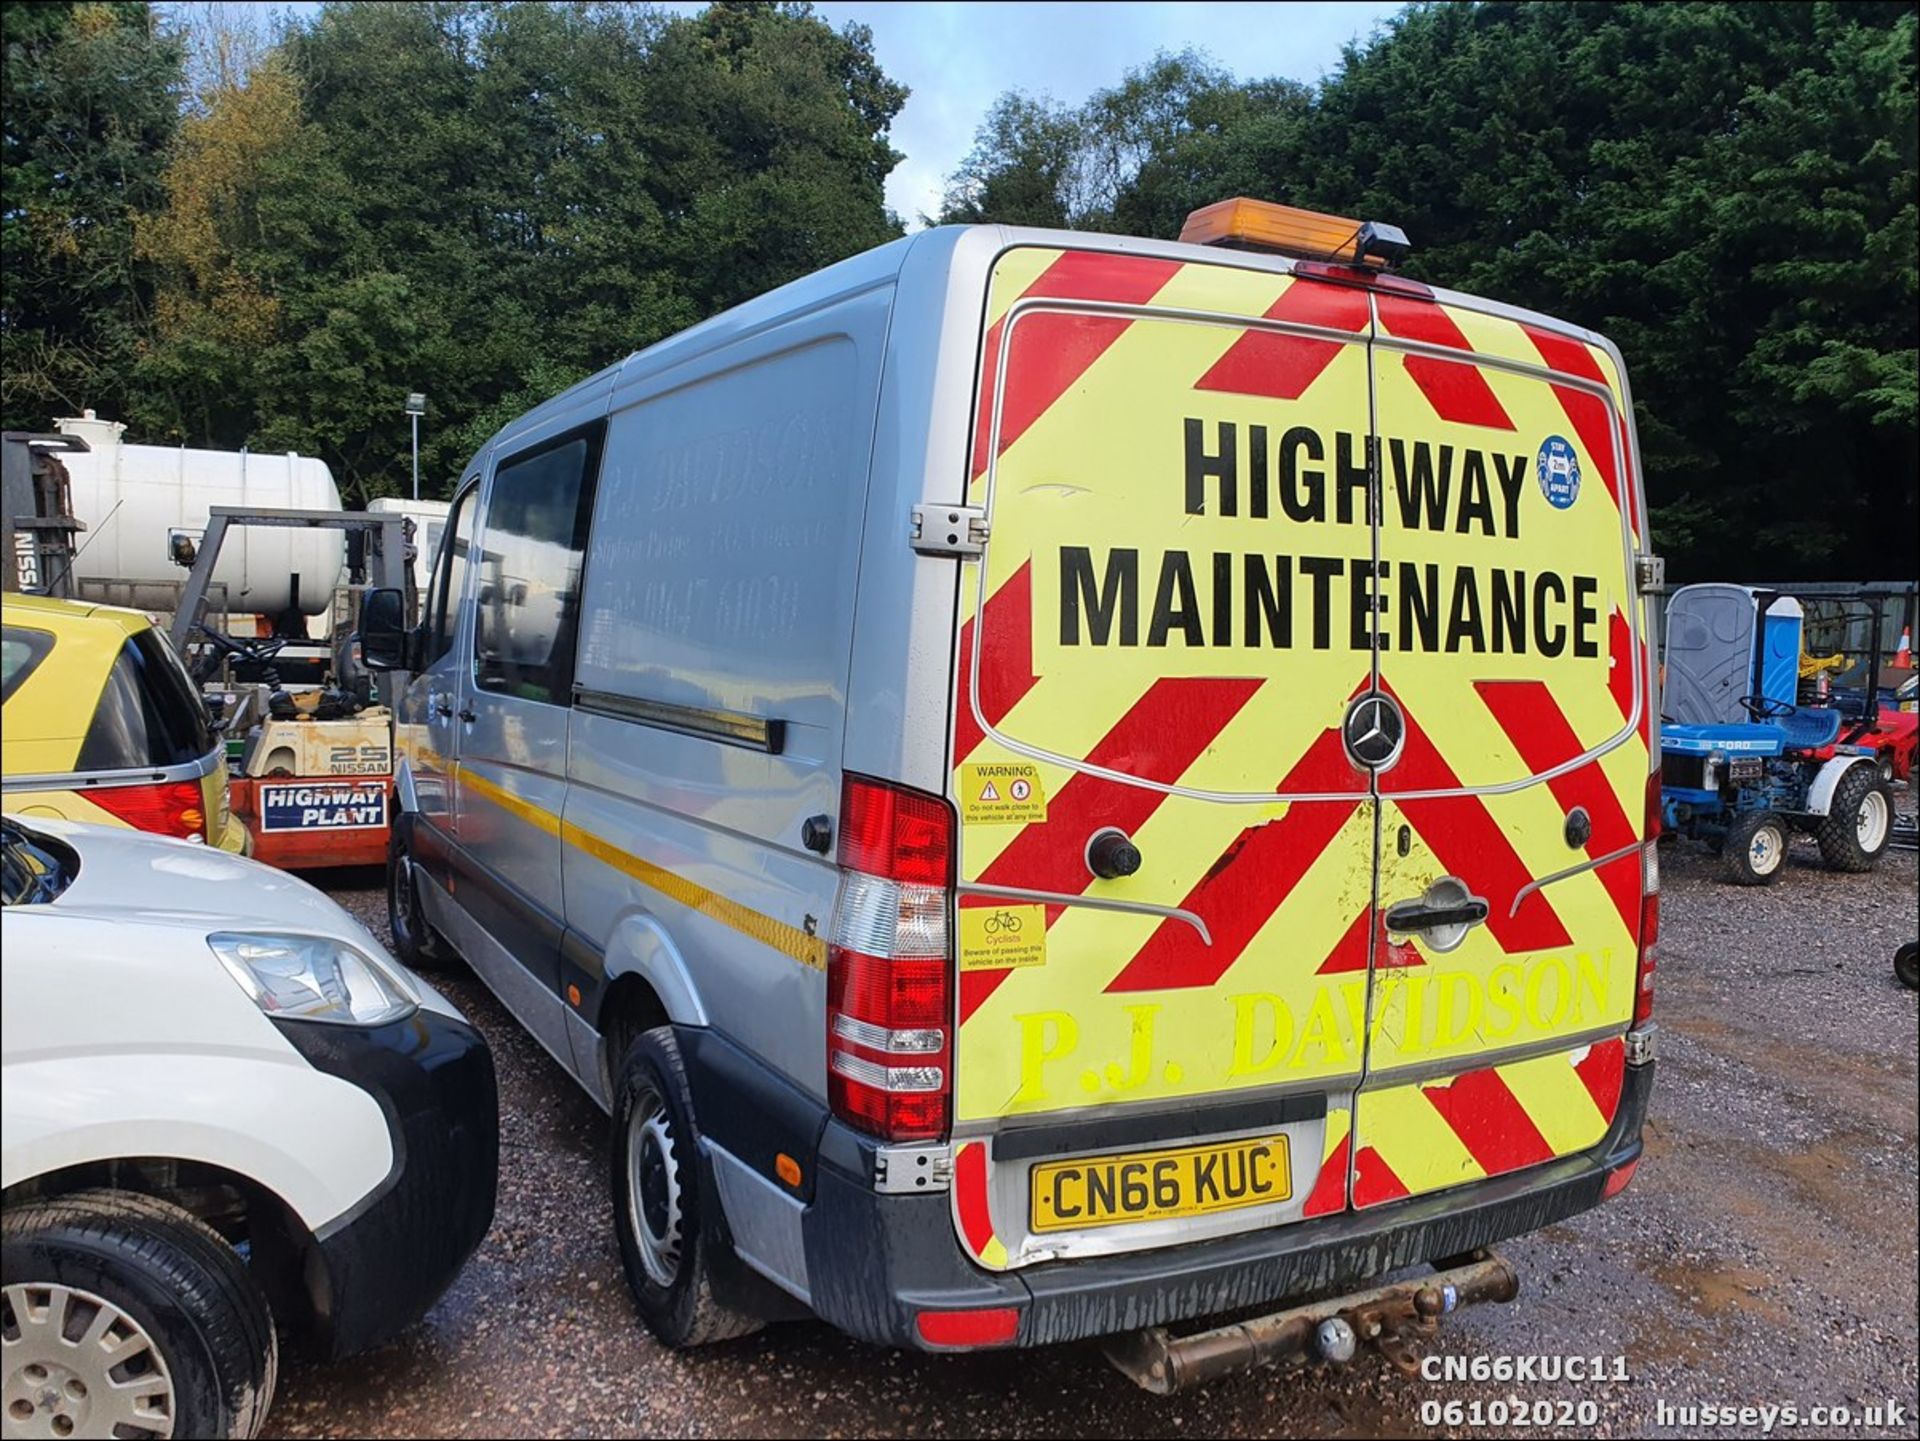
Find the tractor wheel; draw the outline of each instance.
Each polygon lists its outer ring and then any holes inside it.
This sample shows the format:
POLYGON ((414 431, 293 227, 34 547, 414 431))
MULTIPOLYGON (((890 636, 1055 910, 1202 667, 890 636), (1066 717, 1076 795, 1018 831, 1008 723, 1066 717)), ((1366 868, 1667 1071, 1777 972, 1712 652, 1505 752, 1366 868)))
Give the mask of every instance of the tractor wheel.
POLYGON ((1845 872, 1864 872, 1874 867, 1890 841, 1893 806, 1890 790, 1873 765, 1854 765, 1841 777, 1827 813, 1815 831, 1822 858, 1830 869, 1845 872))
POLYGON ((1751 810, 1737 814, 1728 828, 1722 855, 1725 878, 1732 883, 1746 887, 1772 884, 1783 871, 1788 853, 1789 829, 1781 817, 1771 811, 1751 810))
POLYGON ((1894 969, 1897 979, 1910 989, 1920 989, 1920 943, 1908 942, 1898 948, 1894 958, 1894 969))
POLYGON ((1876 756, 1875 765, 1880 778, 1884 784, 1891 786, 1895 779, 1895 764, 1894 755, 1891 749, 1881 749, 1876 756))

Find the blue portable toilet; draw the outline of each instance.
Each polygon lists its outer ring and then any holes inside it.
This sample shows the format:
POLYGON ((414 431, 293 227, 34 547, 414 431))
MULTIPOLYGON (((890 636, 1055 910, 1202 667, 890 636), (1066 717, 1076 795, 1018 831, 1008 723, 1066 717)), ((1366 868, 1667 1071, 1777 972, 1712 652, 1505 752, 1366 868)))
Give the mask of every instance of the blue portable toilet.
MULTIPOLYGON (((1791 596, 1773 596, 1761 616, 1758 652, 1758 671, 1755 694, 1789 707, 1796 704, 1804 617, 1803 607, 1791 596)), ((1755 592, 1756 601, 1766 599, 1766 592, 1755 592)))

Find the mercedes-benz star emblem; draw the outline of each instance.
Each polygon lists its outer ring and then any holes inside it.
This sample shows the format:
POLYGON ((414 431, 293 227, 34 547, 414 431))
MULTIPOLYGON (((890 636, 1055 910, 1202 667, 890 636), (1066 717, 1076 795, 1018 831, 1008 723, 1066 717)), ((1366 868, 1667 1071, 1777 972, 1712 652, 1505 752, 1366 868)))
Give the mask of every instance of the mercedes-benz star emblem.
POLYGON ((1385 769, 1398 757, 1405 738, 1405 721, 1399 706, 1389 695, 1373 692, 1355 699, 1350 706, 1342 729, 1347 751, 1356 763, 1373 770, 1385 769))

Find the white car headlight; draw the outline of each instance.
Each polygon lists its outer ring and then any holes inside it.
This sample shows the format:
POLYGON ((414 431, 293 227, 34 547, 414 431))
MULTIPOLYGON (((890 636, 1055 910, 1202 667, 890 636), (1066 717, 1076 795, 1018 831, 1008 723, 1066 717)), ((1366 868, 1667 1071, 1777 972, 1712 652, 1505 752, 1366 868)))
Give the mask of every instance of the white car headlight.
POLYGON ((375 1027, 404 1018, 417 1008, 418 996, 403 974, 346 942, 323 936, 293 934, 218 932, 206 938, 214 954, 263 1012, 275 1017, 375 1027))

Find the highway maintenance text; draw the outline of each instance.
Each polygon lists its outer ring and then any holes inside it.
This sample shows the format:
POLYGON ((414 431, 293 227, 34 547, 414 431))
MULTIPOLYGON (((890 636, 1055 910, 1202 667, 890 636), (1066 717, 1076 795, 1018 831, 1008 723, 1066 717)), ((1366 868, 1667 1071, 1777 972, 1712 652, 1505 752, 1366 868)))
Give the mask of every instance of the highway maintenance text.
MULTIPOLYGON (((1168 550, 1062 545, 1059 564, 1060 645, 1273 649, 1413 650, 1426 652, 1599 656, 1599 579, 1556 571, 1441 564, 1359 555, 1168 550)), ((1202 420, 1185 419, 1183 513, 1320 525, 1371 527, 1370 479, 1377 460, 1374 438, 1295 425, 1275 435, 1265 426, 1219 421, 1211 439, 1202 420)), ((1393 437, 1385 439, 1382 484, 1388 516, 1404 530, 1521 540, 1520 512, 1532 465, 1530 456, 1393 437)))

